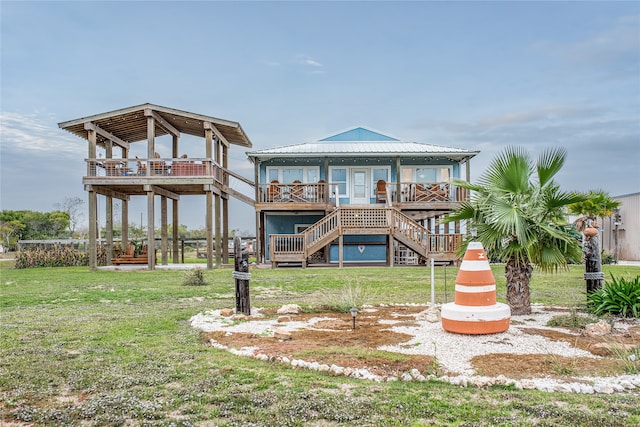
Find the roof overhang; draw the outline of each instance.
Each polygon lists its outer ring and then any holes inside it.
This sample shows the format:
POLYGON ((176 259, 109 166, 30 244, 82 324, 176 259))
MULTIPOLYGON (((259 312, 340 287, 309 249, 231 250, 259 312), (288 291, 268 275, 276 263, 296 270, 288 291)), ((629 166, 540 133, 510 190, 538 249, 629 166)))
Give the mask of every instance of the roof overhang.
POLYGON ((255 160, 263 161, 273 159, 298 159, 337 158, 397 158, 438 158, 461 162, 475 157, 480 151, 453 148, 415 143, 404 143, 400 142, 394 147, 394 143, 374 144, 366 143, 349 143, 349 149, 341 150, 340 144, 332 144, 329 150, 325 151, 319 148, 321 144, 303 144, 256 151, 246 153, 250 161, 255 162, 255 160))
POLYGON ((207 129, 211 129, 220 141, 226 145, 232 144, 244 147, 251 148, 252 144, 239 123, 217 118, 147 103, 140 105, 59 123, 59 127, 87 140, 87 130, 91 129, 96 131, 97 143, 102 145, 108 140, 112 141, 119 145, 124 146, 128 144, 147 140, 148 136, 147 129, 148 118, 153 117, 155 125, 155 136, 185 134, 205 138, 207 129))

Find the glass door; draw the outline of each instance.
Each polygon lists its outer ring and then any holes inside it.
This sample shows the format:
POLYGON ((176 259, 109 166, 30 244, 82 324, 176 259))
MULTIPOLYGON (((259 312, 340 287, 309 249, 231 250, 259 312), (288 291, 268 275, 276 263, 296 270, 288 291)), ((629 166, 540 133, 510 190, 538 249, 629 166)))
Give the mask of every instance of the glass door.
POLYGON ((367 169, 353 169, 351 172, 351 192, 350 203, 355 204, 369 204, 370 200, 368 190, 367 169))

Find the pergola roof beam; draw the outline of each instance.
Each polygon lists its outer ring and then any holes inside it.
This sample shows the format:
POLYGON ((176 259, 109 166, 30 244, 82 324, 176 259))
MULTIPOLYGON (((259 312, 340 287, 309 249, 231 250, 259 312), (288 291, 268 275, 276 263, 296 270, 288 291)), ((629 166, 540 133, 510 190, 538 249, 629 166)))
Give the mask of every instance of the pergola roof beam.
POLYGON ((121 139, 91 122, 84 122, 84 130, 94 130, 98 134, 114 142, 118 145, 125 149, 129 150, 129 143, 121 139))
POLYGON ((180 137, 180 132, 172 125, 168 122, 162 117, 154 111, 150 109, 145 109, 144 114, 148 117, 150 116, 154 118, 157 124, 158 124, 171 134, 177 137, 180 137))
POLYGON ((204 129, 211 129, 219 140, 226 146, 229 147, 229 143, 219 130, 216 127, 212 122, 208 122, 207 121, 203 122, 204 129))

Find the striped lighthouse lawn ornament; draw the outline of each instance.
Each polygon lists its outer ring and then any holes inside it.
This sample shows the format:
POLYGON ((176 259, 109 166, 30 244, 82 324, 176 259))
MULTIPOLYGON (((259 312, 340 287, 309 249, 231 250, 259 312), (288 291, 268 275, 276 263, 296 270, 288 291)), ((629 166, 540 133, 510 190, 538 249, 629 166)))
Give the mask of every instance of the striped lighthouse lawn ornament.
POLYGON ((455 281, 455 302, 442 305, 441 318, 443 329, 449 332, 464 334, 489 334, 503 332, 509 328, 510 318, 510 309, 508 305, 496 302, 496 283, 487 257, 481 242, 470 242, 468 246, 455 281))

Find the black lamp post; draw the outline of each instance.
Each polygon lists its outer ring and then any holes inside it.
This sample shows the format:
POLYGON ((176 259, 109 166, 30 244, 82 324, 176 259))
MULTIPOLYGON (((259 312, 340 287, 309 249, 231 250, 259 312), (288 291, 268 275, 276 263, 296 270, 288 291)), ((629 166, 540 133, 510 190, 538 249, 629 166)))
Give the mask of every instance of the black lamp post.
POLYGON ((357 308, 351 308, 350 311, 352 318, 352 329, 355 330, 356 321, 356 317, 359 311, 357 308))

